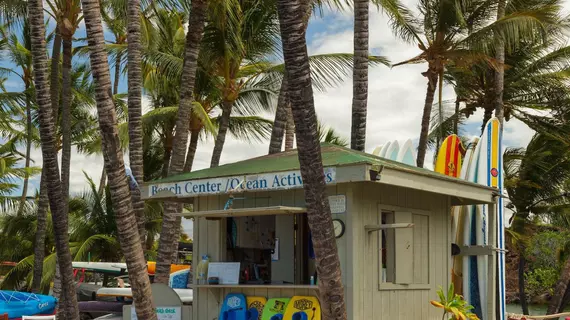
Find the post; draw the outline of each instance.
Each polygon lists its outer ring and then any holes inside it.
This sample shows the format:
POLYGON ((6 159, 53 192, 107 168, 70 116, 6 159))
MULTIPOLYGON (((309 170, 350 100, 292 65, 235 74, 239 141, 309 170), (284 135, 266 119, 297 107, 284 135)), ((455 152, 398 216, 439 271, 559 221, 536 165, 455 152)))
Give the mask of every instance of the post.
MULTIPOLYGON (((488 268, 487 291, 488 289, 487 298, 487 311, 486 320, 490 320, 495 319, 496 311, 496 293, 497 255, 501 253, 494 251, 488 258, 488 268)), ((494 202, 488 205, 488 227, 489 245, 494 248, 498 248, 497 237, 497 203, 495 199, 494 202)))

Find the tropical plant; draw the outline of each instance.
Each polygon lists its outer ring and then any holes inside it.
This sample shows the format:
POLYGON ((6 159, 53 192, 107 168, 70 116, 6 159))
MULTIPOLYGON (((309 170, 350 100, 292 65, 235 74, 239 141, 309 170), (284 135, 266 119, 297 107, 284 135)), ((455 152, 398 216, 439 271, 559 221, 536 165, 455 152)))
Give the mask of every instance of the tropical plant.
POLYGON ((300 0, 278 0, 278 11, 285 64, 292 109, 295 125, 301 174, 303 178, 308 220, 313 235, 312 239, 320 278, 319 284, 319 294, 324 318, 343 319, 347 318, 344 290, 341 277, 341 270, 336 243, 333 233, 325 231, 333 229, 332 217, 326 195, 326 189, 322 164, 322 159, 317 132, 317 123, 310 72, 310 67, 306 44, 305 31, 303 27, 303 6, 300 0))
POLYGON ((442 106, 442 87, 445 69, 449 67, 466 68, 478 63, 487 65, 493 70, 497 68, 497 61, 490 57, 488 52, 493 49, 495 43, 492 39, 493 34, 502 40, 507 48, 515 48, 525 39, 544 38, 543 30, 552 25, 560 24, 559 11, 559 4, 554 2, 525 4, 514 2, 507 4, 509 10, 505 16, 491 24, 487 24, 493 7, 493 2, 483 0, 465 3, 442 0, 427 0, 420 2, 419 7, 423 17, 423 30, 420 29, 416 21, 408 19, 400 21, 398 33, 403 40, 417 43, 421 53, 415 57, 396 64, 394 66, 424 62, 428 62, 428 70, 421 74, 428 79, 428 84, 423 112, 417 159, 417 166, 423 167, 427 146, 431 112, 436 88, 439 87, 439 105, 442 106), (525 10, 520 10, 522 5, 525 10))
POLYGON ((349 143, 347 139, 339 135, 337 131, 332 127, 328 127, 319 122, 318 121, 317 128, 317 132, 319 139, 319 141, 343 147, 348 147, 349 143))
MULTIPOLYGON (((570 176, 570 162, 569 153, 562 150, 567 149, 563 142, 544 134, 536 134, 529 143, 526 149, 507 149, 504 155, 505 188, 508 193, 510 202, 507 206, 512 208, 515 212, 512 218, 512 231, 523 236, 531 213, 538 212, 553 205, 561 203, 565 200, 563 189, 564 184, 570 176)), ((524 254, 526 250, 525 241, 518 241, 519 259, 519 292, 524 314, 528 314, 524 280, 524 273, 526 260, 524 254)))
POLYGON ((453 284, 451 284, 446 294, 444 292, 442 287, 437 292, 440 301, 432 300, 429 302, 435 307, 443 309, 442 320, 448 319, 457 320, 465 320, 467 319, 476 320, 480 319, 475 314, 470 311, 474 308, 466 302, 460 295, 456 294, 454 288, 453 284))
MULTIPOLYGON (((101 261, 114 262, 123 260, 123 255, 119 248, 119 244, 114 210, 108 187, 101 197, 94 182, 86 175, 88 189, 70 198, 69 202, 70 240, 70 246, 74 261, 85 261, 90 257, 91 261, 101 261)), ((33 248, 37 218, 35 214, 36 206, 27 206, 24 214, 7 214, 0 219, 1 240, 14 245, 2 247, 0 251, 0 260, 20 261, 7 275, 0 287, 4 289, 15 289, 24 281, 28 287, 32 277, 31 272, 34 248, 33 248)), ((55 258, 53 248, 53 237, 48 235, 46 243, 42 247, 47 257, 43 260, 46 271, 41 280, 42 291, 48 288, 55 275, 55 258)), ((161 207, 156 203, 150 203, 146 206, 145 213, 148 222, 146 226, 148 234, 152 239, 159 231, 161 207)), ((152 256, 152 251, 146 253, 152 256)), ((50 224, 47 230, 51 230, 50 224)))

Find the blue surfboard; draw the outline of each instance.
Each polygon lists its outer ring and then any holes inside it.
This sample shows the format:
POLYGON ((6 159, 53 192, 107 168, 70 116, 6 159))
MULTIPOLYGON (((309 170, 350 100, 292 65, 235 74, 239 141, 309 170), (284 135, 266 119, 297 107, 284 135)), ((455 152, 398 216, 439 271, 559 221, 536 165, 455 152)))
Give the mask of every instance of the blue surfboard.
POLYGON ((229 293, 225 298, 222 306, 220 312, 219 320, 248 320, 248 316, 246 299, 243 294, 235 293, 229 293))

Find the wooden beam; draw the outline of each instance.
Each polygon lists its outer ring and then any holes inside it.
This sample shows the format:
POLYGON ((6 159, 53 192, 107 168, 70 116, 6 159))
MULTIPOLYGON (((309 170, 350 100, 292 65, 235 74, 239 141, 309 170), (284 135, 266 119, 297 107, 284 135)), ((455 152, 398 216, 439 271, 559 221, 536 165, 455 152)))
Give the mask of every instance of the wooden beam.
POLYGON ((371 225, 365 225, 365 230, 369 233, 381 230, 388 229, 409 228, 411 228, 415 225, 412 223, 396 223, 394 224, 371 225))
POLYGON ((306 208, 300 207, 274 206, 270 207, 246 208, 235 209, 189 212, 181 213, 177 214, 178 216, 189 217, 219 218, 253 216, 287 215, 306 213, 306 208))
POLYGON ((485 246, 479 246, 475 245, 473 246, 460 246, 460 251, 459 256, 482 256, 486 255, 490 256, 494 254, 498 251, 498 248, 489 245, 485 246))

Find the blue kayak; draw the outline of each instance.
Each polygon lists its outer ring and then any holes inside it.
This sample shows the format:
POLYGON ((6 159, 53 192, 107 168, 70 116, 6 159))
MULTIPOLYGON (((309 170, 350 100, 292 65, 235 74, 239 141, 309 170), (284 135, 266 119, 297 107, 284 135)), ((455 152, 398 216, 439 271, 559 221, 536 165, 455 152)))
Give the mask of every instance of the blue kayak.
POLYGON ((0 290, 0 315, 8 314, 8 319, 17 319, 26 316, 45 314, 54 314, 57 303, 57 299, 51 296, 39 295, 32 293, 0 290))

